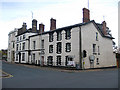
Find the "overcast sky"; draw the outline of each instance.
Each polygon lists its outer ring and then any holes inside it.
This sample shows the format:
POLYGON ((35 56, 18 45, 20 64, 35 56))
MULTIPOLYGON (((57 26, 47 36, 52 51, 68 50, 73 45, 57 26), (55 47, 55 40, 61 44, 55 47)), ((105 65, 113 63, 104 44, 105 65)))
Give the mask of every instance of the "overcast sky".
MULTIPOLYGON (((8 46, 8 33, 16 28, 21 28, 24 21, 25 22, 27 23, 27 28, 31 28, 32 20, 32 13, 30 12, 33 12, 33 18, 38 20, 38 24, 43 23, 45 26, 45 31, 48 31, 50 28, 50 18, 53 18, 57 20, 57 28, 58 28, 75 24, 80 23, 82 23, 83 14, 82 13, 82 8, 86 7, 87 9, 88 7, 88 0, 0 0, 0 28, 1 26, 0 35, 0 41, 1 41, 0 45, 0 49, 6 49, 8 46)), ((113 37, 115 38, 114 40, 118 45, 118 1, 120 0, 89 0, 90 18, 91 20, 95 20, 95 22, 100 23, 105 20, 107 23, 107 25, 111 31, 113 37)))

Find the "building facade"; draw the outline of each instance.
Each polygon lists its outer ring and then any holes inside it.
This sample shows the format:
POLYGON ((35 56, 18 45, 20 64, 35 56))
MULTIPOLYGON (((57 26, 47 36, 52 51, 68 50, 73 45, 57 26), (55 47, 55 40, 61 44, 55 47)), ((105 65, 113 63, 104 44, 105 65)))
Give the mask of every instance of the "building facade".
POLYGON ((44 29, 44 24, 39 24, 39 30, 37 30, 37 20, 33 20, 32 23, 32 29, 26 29, 26 25, 24 22, 22 28, 18 30, 18 33, 16 37, 15 54, 15 62, 18 63, 23 63, 34 64, 44 66, 58 66, 71 67, 75 67, 81 69, 96 68, 105 67, 109 67, 116 66, 116 61, 114 53, 113 55, 112 39, 114 39, 110 33, 110 31, 105 21, 104 21, 101 23, 97 23, 93 20, 90 21, 90 12, 88 9, 84 8, 83 9, 83 23, 81 23, 65 27, 56 29, 56 20, 52 18, 51 17, 50 24, 50 31, 45 32, 44 29))
POLYGON ((37 20, 34 19, 32 22, 32 28, 28 29, 27 30, 27 26, 26 23, 23 23, 22 28, 18 29, 18 34, 16 36, 15 51, 15 63, 28 63, 29 61, 28 57, 29 51, 29 43, 30 45, 29 36, 30 36, 34 35, 38 33, 37 28, 37 20))
POLYGON ((16 38, 15 37, 17 34, 18 29, 16 28, 8 34, 8 50, 7 54, 8 52, 7 57, 7 61, 10 62, 14 62, 15 60, 15 48, 16 38))

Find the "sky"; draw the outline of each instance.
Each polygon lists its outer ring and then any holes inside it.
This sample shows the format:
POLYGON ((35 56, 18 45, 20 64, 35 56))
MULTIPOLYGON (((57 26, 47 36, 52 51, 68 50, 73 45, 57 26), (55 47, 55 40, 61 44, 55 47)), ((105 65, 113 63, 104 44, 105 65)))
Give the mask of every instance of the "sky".
POLYGON ((8 45, 8 35, 10 31, 14 30, 14 28, 21 28, 24 21, 25 22, 27 23, 27 29, 31 28, 32 26, 32 11, 33 13, 33 19, 36 19, 38 22, 38 24, 43 23, 45 26, 45 31, 49 31, 50 29, 50 19, 52 18, 56 19, 57 23, 56 21, 57 28, 65 27, 66 26, 73 25, 78 23, 82 23, 83 14, 82 9, 85 8, 83 7, 88 8, 88 1, 89 1, 90 19, 91 20, 95 20, 95 22, 100 23, 105 20, 107 24, 107 25, 111 31, 113 37, 115 38, 114 40, 118 45, 118 3, 120 0, 0 0, 0 28, 1 26, 0 35, 0 41, 1 41, 0 45, 0 49, 7 49, 8 45))

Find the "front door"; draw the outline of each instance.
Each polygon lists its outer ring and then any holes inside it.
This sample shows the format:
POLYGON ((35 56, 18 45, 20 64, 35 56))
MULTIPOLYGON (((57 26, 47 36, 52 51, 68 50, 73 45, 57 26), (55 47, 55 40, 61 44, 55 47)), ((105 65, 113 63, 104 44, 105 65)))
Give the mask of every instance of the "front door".
POLYGON ((19 63, 21 63, 21 53, 19 51, 19 63))
POLYGON ((41 65, 44 66, 44 56, 41 56, 41 65))
POLYGON ((14 53, 15 54, 13 50, 12 53, 12 62, 14 62, 15 57, 14 53))

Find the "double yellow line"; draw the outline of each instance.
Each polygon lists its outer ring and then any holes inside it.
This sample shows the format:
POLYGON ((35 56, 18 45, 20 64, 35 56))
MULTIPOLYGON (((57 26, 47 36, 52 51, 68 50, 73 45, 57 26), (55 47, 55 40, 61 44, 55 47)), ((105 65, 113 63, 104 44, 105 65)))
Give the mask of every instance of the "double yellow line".
POLYGON ((13 76, 1 70, 0 69, 1 76, 0 74, 0 78, 8 78, 13 77, 13 76), (2 76, 3 73, 5 76, 2 76))

